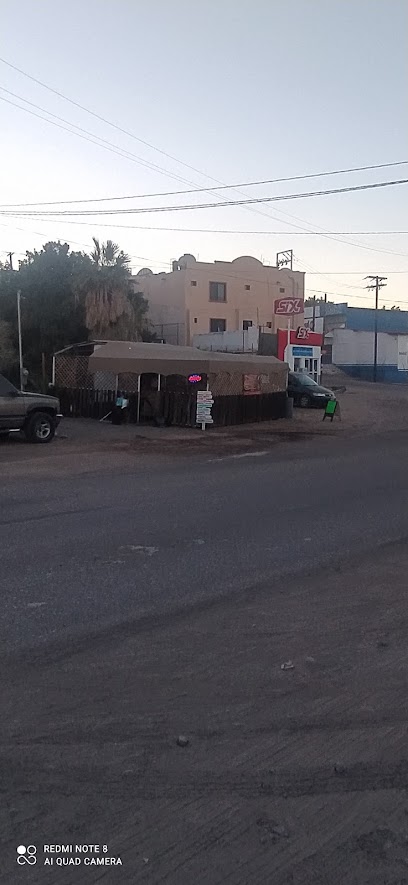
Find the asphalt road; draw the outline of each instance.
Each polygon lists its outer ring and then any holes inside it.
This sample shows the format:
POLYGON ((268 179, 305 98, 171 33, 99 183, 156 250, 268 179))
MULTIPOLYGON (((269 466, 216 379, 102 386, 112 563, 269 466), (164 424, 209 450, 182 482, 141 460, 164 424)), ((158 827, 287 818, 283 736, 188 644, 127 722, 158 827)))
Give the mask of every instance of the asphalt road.
POLYGON ((144 459, 119 471, 71 475, 67 464, 66 475, 48 478, 24 472, 2 480, 0 520, 2 605, 1 636, 2 649, 11 652, 100 632, 114 625, 132 624, 142 617, 159 615, 196 602, 261 586, 282 587, 288 574, 299 573, 299 581, 308 570, 346 560, 351 553, 366 553, 384 543, 407 536, 408 484, 407 435, 403 433, 381 438, 289 444, 263 455, 238 458, 211 459, 205 456, 167 461, 144 459))
POLYGON ((406 838, 408 781, 406 691, 408 674, 406 609, 408 469, 407 433, 386 436, 277 444, 266 454, 213 460, 205 454, 168 458, 128 453, 88 457, 52 448, 49 454, 3 448, 0 521, 2 610, 1 627, 2 657, 0 763, 1 884, 116 885, 323 885, 401 885, 406 882, 406 838), (106 845, 107 856, 121 860, 121 867, 90 866, 76 845, 106 845), (16 846, 35 846, 37 864, 17 865, 16 846), (55 848, 55 865, 47 867, 48 847, 73 844, 67 855, 55 848))

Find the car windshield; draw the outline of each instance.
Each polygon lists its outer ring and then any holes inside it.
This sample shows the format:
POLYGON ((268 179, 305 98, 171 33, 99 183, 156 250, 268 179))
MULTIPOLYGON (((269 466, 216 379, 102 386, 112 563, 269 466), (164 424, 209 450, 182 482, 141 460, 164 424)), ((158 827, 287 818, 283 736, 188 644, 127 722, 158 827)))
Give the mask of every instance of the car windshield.
POLYGON ((303 386, 319 386, 309 375, 301 373, 293 373, 291 376, 291 380, 301 384, 303 386))
POLYGON ((302 385, 309 386, 319 386, 316 381, 314 381, 309 375, 303 374, 301 376, 301 381, 302 385))

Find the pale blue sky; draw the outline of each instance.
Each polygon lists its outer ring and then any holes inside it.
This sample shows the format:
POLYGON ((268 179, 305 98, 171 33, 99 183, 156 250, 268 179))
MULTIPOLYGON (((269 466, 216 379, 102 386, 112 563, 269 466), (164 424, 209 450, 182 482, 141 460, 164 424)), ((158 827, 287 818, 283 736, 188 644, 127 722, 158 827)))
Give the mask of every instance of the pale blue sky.
MULTIPOLYGON (((63 5, 47 0, 21 0, 14 5, 1 0, 1 57, 142 139, 205 173, 200 175, 91 117, 0 63, 0 85, 133 154, 199 186, 214 185, 207 175, 226 183, 304 174, 338 168, 408 159, 408 1, 402 0, 291 0, 285 3, 263 0, 209 0, 205 3, 126 0, 75 0, 63 5)), ((289 223, 335 230, 408 230, 406 185, 385 190, 293 201, 252 211, 237 207, 97 219, 86 225, 65 220, 0 218, 0 250, 20 253, 58 236, 76 247, 89 245, 92 234, 115 239, 131 256, 134 269, 147 264, 157 271, 186 251, 208 261, 252 254, 273 265, 277 249, 294 248, 297 269, 313 268, 316 273, 307 272, 307 289, 328 291, 359 305, 370 304, 361 279, 366 273, 388 273, 388 286, 383 298, 408 308, 408 235, 351 236, 343 238, 400 255, 371 251, 319 237, 293 235, 289 223), (117 225, 263 231, 255 235, 119 229, 117 225), (287 231, 273 236, 267 231, 287 231)), ((83 140, 1 101, 1 204, 169 191, 189 186, 83 140)), ((408 165, 392 169, 246 189, 250 196, 311 190, 408 177, 408 165)), ((205 202, 211 196, 204 194, 180 201, 205 202)), ((151 206, 175 199, 158 198, 144 203, 151 206)), ((226 191, 223 196, 239 200, 237 191, 226 191)))

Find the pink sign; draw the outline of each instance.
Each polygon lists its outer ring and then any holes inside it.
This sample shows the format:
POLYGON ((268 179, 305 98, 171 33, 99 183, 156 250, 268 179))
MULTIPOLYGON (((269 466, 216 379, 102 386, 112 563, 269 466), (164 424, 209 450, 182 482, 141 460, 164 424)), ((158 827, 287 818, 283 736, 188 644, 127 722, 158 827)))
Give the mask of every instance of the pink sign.
POLYGON ((275 314, 288 316, 293 315, 300 314, 304 312, 304 303, 303 299, 286 297, 275 300, 274 306, 274 310, 275 314))

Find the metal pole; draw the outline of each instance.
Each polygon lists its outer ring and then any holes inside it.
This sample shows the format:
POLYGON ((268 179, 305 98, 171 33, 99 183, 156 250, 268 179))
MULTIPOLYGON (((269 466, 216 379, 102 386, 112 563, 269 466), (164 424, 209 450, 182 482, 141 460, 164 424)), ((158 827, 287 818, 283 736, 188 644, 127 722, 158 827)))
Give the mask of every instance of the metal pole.
POLYGON ((18 331, 19 353, 19 364, 20 386, 20 390, 23 391, 24 389, 23 359, 22 344, 21 316, 21 292, 19 289, 17 292, 17 309, 18 331))
POLYGON ((379 286, 379 279, 377 275, 376 279, 375 292, 375 303, 374 326, 374 358, 373 377, 373 381, 377 383, 377 372, 378 350, 378 308, 379 286))
POLYGON ((141 376, 139 373, 138 377, 137 388, 138 397, 137 408, 137 423, 140 423, 140 415, 141 395, 141 376))
POLYGON ((56 373, 56 360, 55 355, 53 355, 52 362, 52 383, 53 387, 55 387, 56 373))
POLYGON ((158 378, 157 385, 158 383, 157 389, 159 393, 161 389, 161 376, 162 375, 158 374, 158 378))
POLYGON ((313 303, 312 322, 312 328, 314 332, 315 330, 316 310, 316 298, 314 295, 313 299, 313 303))
POLYGON ((287 336, 287 360, 289 366, 289 362, 290 342, 291 320, 288 316, 287 336))

